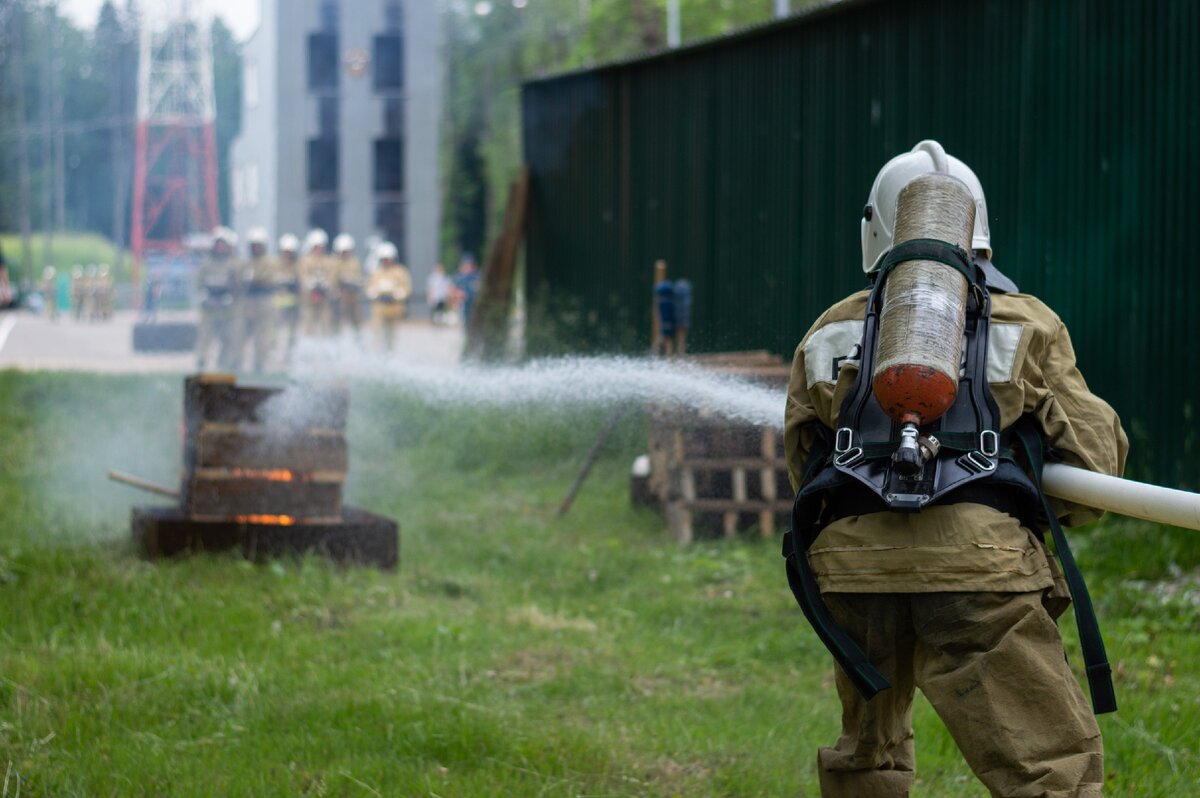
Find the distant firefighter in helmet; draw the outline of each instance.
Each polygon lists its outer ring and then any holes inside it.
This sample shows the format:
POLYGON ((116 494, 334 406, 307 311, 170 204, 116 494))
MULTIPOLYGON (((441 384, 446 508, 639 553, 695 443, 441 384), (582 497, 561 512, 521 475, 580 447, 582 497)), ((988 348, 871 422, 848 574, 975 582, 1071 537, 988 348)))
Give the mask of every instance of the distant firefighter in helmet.
POLYGON ((332 333, 334 326, 334 305, 338 300, 336 290, 337 265, 327 252, 328 236, 324 230, 314 229, 308 232, 304 240, 303 251, 298 268, 304 297, 302 313, 306 335, 321 336, 332 333))
POLYGON ((356 242, 351 235, 343 233, 334 238, 333 247, 336 263, 336 270, 338 289, 338 299, 335 308, 335 333, 341 333, 348 325, 356 337, 360 334, 363 317, 363 294, 364 276, 362 264, 355 255, 356 242))
POLYGON ((237 367, 237 314, 236 303, 239 284, 238 261, 236 257, 237 235, 228 227, 218 227, 213 232, 210 253, 202 262, 197 274, 200 303, 200 318, 197 342, 198 369, 205 370, 215 366, 220 369, 230 371, 237 367))
POLYGON ((383 347, 387 351, 394 350, 397 328, 406 311, 406 304, 412 292, 412 280, 408 269, 399 261, 397 248, 390 242, 382 242, 376 250, 378 265, 369 280, 366 291, 373 306, 373 315, 380 329, 383 347))
POLYGON ((1041 301, 1023 293, 993 265, 984 191, 973 172, 932 140, 886 163, 874 182, 861 223, 863 266, 873 285, 834 304, 813 325, 795 352, 785 418, 785 442, 790 480, 798 495, 784 549, 790 586, 815 631, 834 656, 837 689, 842 703, 842 732, 835 745, 817 752, 821 792, 826 798, 907 797, 915 772, 912 701, 919 687, 943 720, 973 771, 995 797, 1100 796, 1104 779, 1102 742, 1096 719, 1067 662, 1055 619, 1073 602, 1096 714, 1116 709, 1109 670, 1095 615, 1060 528, 1097 519, 1098 511, 1045 498, 1039 479, 1047 452, 1069 464, 1119 476, 1127 455, 1128 441, 1113 408, 1087 390, 1062 321, 1041 301), (1046 548, 1046 534, 1053 536, 1061 568, 1046 548))
POLYGON ((252 368, 255 373, 262 373, 265 369, 271 346, 274 326, 274 298, 277 287, 275 263, 268 254, 269 236, 265 229, 257 227, 247 232, 248 257, 241 264, 239 308, 239 339, 235 365, 240 368, 245 348, 249 344, 252 361, 252 368))
POLYGON ((284 234, 279 239, 275 275, 277 289, 274 301, 276 312, 275 318, 278 331, 283 339, 284 357, 285 361, 290 361, 297 341, 300 320, 302 293, 301 286, 300 263, 298 257, 300 242, 294 234, 284 234))

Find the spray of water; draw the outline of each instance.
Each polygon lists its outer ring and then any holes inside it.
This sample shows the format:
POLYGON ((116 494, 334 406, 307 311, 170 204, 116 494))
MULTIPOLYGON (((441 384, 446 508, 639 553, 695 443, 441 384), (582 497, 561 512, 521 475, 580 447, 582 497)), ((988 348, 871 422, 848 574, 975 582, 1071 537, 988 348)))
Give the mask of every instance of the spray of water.
POLYGON ((407 363, 379 354, 367 353, 343 342, 310 341, 298 348, 292 376, 302 381, 337 379, 380 383, 406 396, 437 405, 454 404, 483 407, 551 407, 616 406, 640 403, 671 405, 760 426, 782 427, 785 398, 784 391, 733 376, 716 373, 687 362, 616 357, 572 357, 538 360, 515 366, 407 363))

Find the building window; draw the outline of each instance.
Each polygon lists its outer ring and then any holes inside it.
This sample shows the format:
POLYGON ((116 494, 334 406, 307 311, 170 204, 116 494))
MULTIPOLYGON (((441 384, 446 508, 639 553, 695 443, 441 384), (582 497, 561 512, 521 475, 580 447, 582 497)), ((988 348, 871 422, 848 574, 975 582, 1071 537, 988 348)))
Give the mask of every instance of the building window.
POLYGON ((319 22, 321 30, 327 32, 336 32, 339 27, 339 14, 338 3, 334 0, 328 0, 322 2, 319 8, 319 22))
POLYGON ((374 89, 379 90, 398 90, 403 88, 403 38, 397 34, 386 34, 373 37, 374 56, 372 60, 374 69, 374 89))
POLYGON ((308 88, 313 89, 335 89, 338 85, 339 72, 338 51, 338 38, 336 34, 326 33, 313 33, 308 36, 308 88))
POLYGON ((318 200, 310 203, 309 208, 308 223, 311 228, 318 228, 327 232, 332 237, 340 231, 339 210, 339 202, 331 200, 318 200))
POLYGON ((336 192, 338 188, 338 138, 318 138, 309 140, 307 144, 307 186, 309 192, 336 192))
POLYGON ((397 248, 401 256, 401 260, 406 262, 405 241, 405 226, 404 222, 405 210, 405 204, 401 202, 384 201, 376 203, 375 224, 377 230, 381 232, 385 239, 392 242, 397 248))
POLYGON ((256 62, 250 60, 245 61, 243 87, 244 107, 247 109, 256 109, 259 103, 259 72, 256 62))
POLYGON ((402 4, 396 0, 391 0, 385 4, 385 25, 387 30, 395 32, 400 32, 403 28, 403 13, 402 4))
POLYGON ((374 141, 374 188, 376 192, 385 193, 403 192, 404 188, 404 178, 403 161, 404 155, 403 138, 384 138, 374 141))
POLYGON ((340 119, 340 105, 337 97, 318 97, 317 101, 319 137, 323 139, 336 139, 339 133, 340 119))
POLYGON ((401 138, 404 134, 404 100, 400 98, 391 97, 383 99, 384 129, 385 136, 391 138, 401 138))

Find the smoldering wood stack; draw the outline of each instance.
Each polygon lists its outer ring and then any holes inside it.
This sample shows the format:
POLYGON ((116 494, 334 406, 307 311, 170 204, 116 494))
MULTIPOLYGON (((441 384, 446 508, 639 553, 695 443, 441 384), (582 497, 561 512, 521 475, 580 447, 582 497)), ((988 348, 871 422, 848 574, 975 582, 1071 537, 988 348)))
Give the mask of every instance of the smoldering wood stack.
POLYGON ((150 559, 202 551, 240 549, 245 557, 258 561, 277 556, 316 553, 341 562, 371 564, 394 570, 399 558, 399 527, 394 520, 342 504, 348 465, 348 445, 345 435, 350 397, 343 388, 307 385, 285 388, 238 386, 233 375, 204 374, 186 379, 184 393, 182 481, 178 506, 133 507, 130 527, 137 547, 150 559))
POLYGON ((345 389, 311 386, 286 392, 278 388, 238 386, 226 375, 200 375, 185 382, 184 474, 181 495, 183 507, 191 517, 201 520, 232 520, 251 516, 284 518, 315 522, 337 522, 341 519, 343 487, 348 469, 348 449, 345 434, 349 403, 345 389))

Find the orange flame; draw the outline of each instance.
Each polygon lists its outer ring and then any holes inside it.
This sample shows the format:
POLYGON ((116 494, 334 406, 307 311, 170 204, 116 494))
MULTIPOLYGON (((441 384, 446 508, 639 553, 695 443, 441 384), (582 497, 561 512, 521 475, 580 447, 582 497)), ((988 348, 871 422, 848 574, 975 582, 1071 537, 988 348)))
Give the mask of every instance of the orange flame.
POLYGON ((290 482, 295 480, 295 476, 294 472, 288 469, 244 469, 236 468, 230 470, 230 475, 235 478, 256 479, 281 482, 290 482))
POLYGON ((261 525, 268 525, 291 526, 295 524, 297 520, 293 517, 284 515, 245 515, 234 518, 239 523, 245 523, 261 525))

